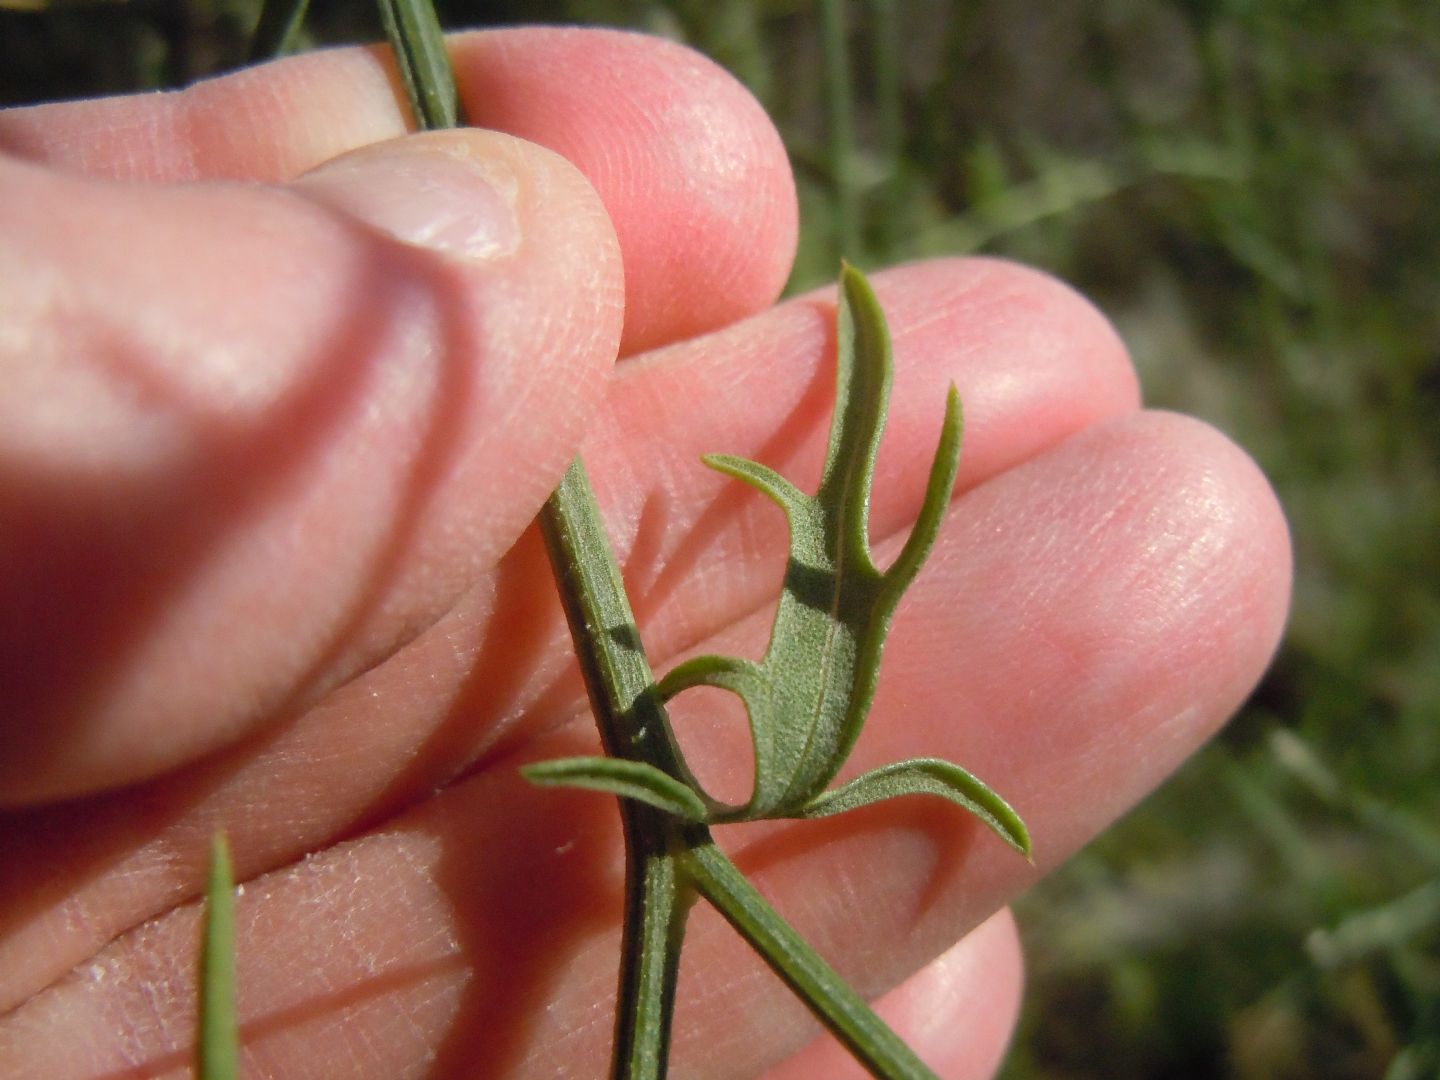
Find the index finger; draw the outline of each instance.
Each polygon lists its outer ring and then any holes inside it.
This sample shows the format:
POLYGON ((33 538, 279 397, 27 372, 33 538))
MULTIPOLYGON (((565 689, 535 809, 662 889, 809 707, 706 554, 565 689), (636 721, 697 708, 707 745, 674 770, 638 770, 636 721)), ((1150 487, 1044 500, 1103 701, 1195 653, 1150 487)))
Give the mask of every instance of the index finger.
MULTIPOLYGON (((796 236, 795 192, 784 147, 761 107, 736 80, 700 54, 661 39, 612 31, 562 28, 523 28, 459 34, 448 39, 460 93, 470 123, 525 138, 567 157, 594 186, 617 230, 627 281, 627 312, 622 351, 628 354, 713 329, 764 308, 777 296, 789 272, 796 236)), ((307 54, 244 70, 182 91, 40 106, 0 113, 0 150, 51 165, 118 180, 164 182, 220 178, 284 182, 344 152, 403 134, 410 126, 387 50, 347 48, 307 54)))

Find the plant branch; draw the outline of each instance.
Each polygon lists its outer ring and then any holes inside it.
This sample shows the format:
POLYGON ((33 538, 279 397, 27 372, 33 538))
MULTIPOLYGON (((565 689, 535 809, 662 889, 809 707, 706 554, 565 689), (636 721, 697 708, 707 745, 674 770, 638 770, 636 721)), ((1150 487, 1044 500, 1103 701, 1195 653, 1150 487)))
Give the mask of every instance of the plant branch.
POLYGON ((877 1077, 910 1080, 934 1080, 934 1074, 849 985, 774 910, 727 857, 713 843, 696 837, 678 860, 686 877, 719 911, 848 1050, 877 1077))
MULTIPOLYGON (((680 954, 686 917, 698 892, 710 900, 831 1031, 877 1076, 891 1080, 920 1080, 934 1075, 767 903, 716 846, 701 818, 711 819, 724 809, 709 798, 687 768, 672 730, 582 463, 574 459, 538 519, 607 758, 541 763, 524 771, 536 783, 571 783, 618 793, 626 856, 624 919, 612 1073, 616 1080, 659 1080, 666 1075, 680 954)), ((877 302, 860 276, 847 270, 842 291, 841 386, 848 386, 847 372, 862 389, 854 398, 843 391, 832 430, 831 460, 858 460, 857 479, 840 495, 825 484, 813 504, 814 514, 829 519, 854 496, 865 504, 889 379, 888 337, 877 302), (859 339, 859 360, 852 365, 850 339, 859 339), (841 422, 856 407, 861 420, 841 422)), ((417 124, 427 129, 458 125, 457 96, 440 29, 428 0, 378 0, 417 124)), ((759 466, 734 465, 775 495, 800 494, 759 466)), ((821 788, 842 762, 854 732, 841 738, 838 759, 812 767, 821 788)), ((927 493, 927 502, 948 502, 954 459, 936 464, 948 479, 927 493)), ((849 712, 857 729, 868 700, 873 671, 862 674, 857 707, 849 712)), ((863 507, 845 518, 856 517, 859 545, 868 551, 863 507)), ((879 785, 881 798, 920 788, 893 783, 879 785)), ((861 589, 875 591, 886 578, 872 568, 861 589)), ((958 412, 947 423, 958 455, 958 412)), ((882 637, 889 612, 881 612, 872 625, 882 637)), ((802 784, 808 801, 818 783, 812 778, 802 784)), ((878 665, 878 637, 870 652, 878 665)))
MULTIPOLYGON (((626 892, 613 1076, 618 1080, 650 1080, 664 1075, 684 919, 696 889, 709 900, 820 1019, 876 1076, 904 1080, 934 1076, 869 1007, 763 899, 717 846, 704 825, 680 823, 674 816, 623 797, 619 801, 626 842, 626 892)), ((644 761, 673 774, 688 776, 659 697, 582 464, 575 460, 539 518, 603 743, 612 756, 644 761)))
MULTIPOLYGON (((644 762, 675 776, 682 767, 626 595, 619 569, 604 532, 582 462, 576 458, 544 506, 538 519, 604 748, 613 757, 644 762)), ((625 892, 621 966, 613 1056, 613 1076, 627 1080, 651 1080, 665 1075, 681 940, 688 902, 677 883, 672 851, 673 817, 630 798, 618 799, 626 850, 625 892)))

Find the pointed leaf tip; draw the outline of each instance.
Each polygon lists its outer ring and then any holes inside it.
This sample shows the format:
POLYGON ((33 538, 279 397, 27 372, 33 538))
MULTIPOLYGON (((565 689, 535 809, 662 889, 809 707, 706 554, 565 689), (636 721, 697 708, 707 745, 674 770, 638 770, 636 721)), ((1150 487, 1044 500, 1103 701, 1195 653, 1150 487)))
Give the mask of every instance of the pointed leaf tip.
POLYGON ((942 797, 967 809, 1028 861, 1031 857, 1031 843, 1027 828, 1019 816, 1000 796, 972 774, 955 764, 938 759, 918 758, 885 766, 864 774, 839 788, 824 792, 807 803, 799 816, 810 818, 829 816, 895 797, 920 794, 942 797))
POLYGON ((711 469, 741 481, 770 498, 789 515, 798 511, 803 512, 804 508, 812 502, 811 498, 783 476, 769 467, 745 458, 724 454, 708 454, 702 456, 702 462, 711 469))
POLYGON ((915 578, 932 549, 949 508, 958 473, 963 427, 963 412, 958 391, 952 382, 948 390, 944 417, 920 511, 902 550, 885 574, 892 588, 904 591, 915 578))

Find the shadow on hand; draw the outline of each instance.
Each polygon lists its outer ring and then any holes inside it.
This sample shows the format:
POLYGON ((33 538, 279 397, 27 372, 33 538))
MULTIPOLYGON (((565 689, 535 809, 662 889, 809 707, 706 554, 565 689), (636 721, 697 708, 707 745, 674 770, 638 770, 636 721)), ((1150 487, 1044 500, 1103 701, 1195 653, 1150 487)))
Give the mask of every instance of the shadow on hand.
MULTIPOLYGON (((416 277, 420 274, 446 349, 437 351, 429 411, 403 483, 401 502, 325 642, 304 671, 249 723, 249 738, 181 771, 133 787, 60 804, 0 812, 0 950, 12 934, 186 819, 190 811, 218 791, 240 766, 259 757, 334 676, 331 670, 393 587, 440 481, 463 451, 461 419, 473 409, 476 344, 465 320, 444 305, 454 289, 395 244, 376 238, 376 258, 367 261, 325 351, 263 416, 240 421, 188 399, 182 387, 166 384, 142 358, 119 352, 91 359, 111 378, 157 408, 184 418, 196 450, 141 477, 39 475, 0 463, 0 669, 4 754, 14 768, 44 769, 82 735, 87 717, 143 649, 152 634, 217 552, 369 405, 387 358, 373 343, 396 340, 395 323, 415 317, 416 277)), ((273 587, 285 589, 284 566, 279 565, 273 587)), ((159 899, 176 904, 194 893, 159 899)), ((188 837, 198 852, 205 838, 188 837)), ((0 994, 0 1009, 16 1003, 0 994)))

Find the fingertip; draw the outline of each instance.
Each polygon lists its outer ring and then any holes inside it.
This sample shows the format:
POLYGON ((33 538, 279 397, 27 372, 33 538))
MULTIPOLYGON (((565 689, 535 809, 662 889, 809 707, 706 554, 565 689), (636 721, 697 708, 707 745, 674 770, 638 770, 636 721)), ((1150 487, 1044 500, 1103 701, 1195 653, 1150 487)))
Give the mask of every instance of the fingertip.
POLYGON ((980 476, 995 475, 1085 427, 1137 409, 1141 401, 1137 376, 1125 345, 1106 316, 1074 288, 1052 275, 1006 260, 984 257, 927 260, 876 274, 873 281, 895 335, 897 378, 905 378, 910 357, 924 357, 948 380, 957 379, 964 408, 966 430, 961 465, 961 488, 980 476))
POLYGON ((1011 909, 1003 907, 939 958, 900 987, 909 1016, 897 1015, 897 1023, 913 1024, 923 1054, 947 1080, 980 1080, 994 1076, 1000 1069, 1019 1020, 1025 983, 1023 947, 1011 909))
POLYGON ((621 353, 627 355, 714 329, 765 308, 778 296, 787 278, 796 243, 798 215, 794 184, 783 142, 762 107, 732 75, 699 53, 665 39, 618 31, 540 27, 458 36, 452 45, 458 80, 470 121, 545 143, 576 165, 595 187, 614 222, 624 256, 628 313, 621 353))
MULTIPOLYGON (((1032 461, 971 492, 952 512, 952 531, 932 564, 947 584, 914 604, 914 647, 901 635, 887 654, 890 673, 906 686, 912 710, 924 693, 934 725, 919 722, 920 732, 1006 795, 1035 835, 1038 869, 1049 870, 1161 782, 1236 712, 1262 676, 1278 645, 1288 609, 1292 566, 1288 530, 1275 493, 1249 456, 1215 428, 1186 416, 1154 411, 1129 414, 1089 427, 1032 461), (933 680, 933 695, 920 689, 934 656, 919 644, 942 641, 980 675, 933 680), (956 740, 955 699, 978 715, 1003 715, 1006 723, 969 728, 956 740), (968 597, 958 615, 952 597, 968 597)), ((912 737, 899 729, 879 754, 904 757, 912 737)))
POLYGON ((1232 675, 1228 696, 1237 706, 1261 676, 1277 648, 1289 611, 1293 577, 1291 538, 1285 512, 1271 484, 1249 453, 1218 428, 1191 416, 1164 411, 1148 411, 1114 433, 1132 466, 1164 492, 1164 511, 1174 524, 1164 542, 1152 545, 1144 564, 1156 574, 1155 594, 1169 598, 1176 614, 1195 613, 1190 638, 1203 643, 1224 642, 1230 647, 1223 669, 1232 675), (1208 592, 1215 600, 1198 611, 1189 599, 1208 592))
MULTIPOLYGON (((447 39, 470 124, 511 133, 559 152, 588 176, 616 226, 629 282, 623 352, 629 354, 713 329, 768 307, 784 286, 795 249, 798 211, 786 149, 761 106, 738 81, 699 53, 657 37, 595 28, 529 27, 455 34, 447 39)), ((225 178, 282 182, 346 151, 405 133, 407 111, 386 50, 378 48, 321 50, 235 72, 181 91, 12 110, 0 116, 0 149, 91 175, 149 182, 225 178)))
POLYGON ((461 463, 466 503, 446 508, 453 543, 477 567, 495 561, 530 521, 578 449, 584 428, 604 397, 606 380, 618 352, 625 308, 625 288, 620 247, 604 205, 586 177, 559 153, 506 133, 469 128, 409 135, 349 152, 300 177, 289 189, 358 221, 416 254, 414 273, 448 310, 436 332, 474 368, 480 382, 473 394, 472 440, 461 463))

